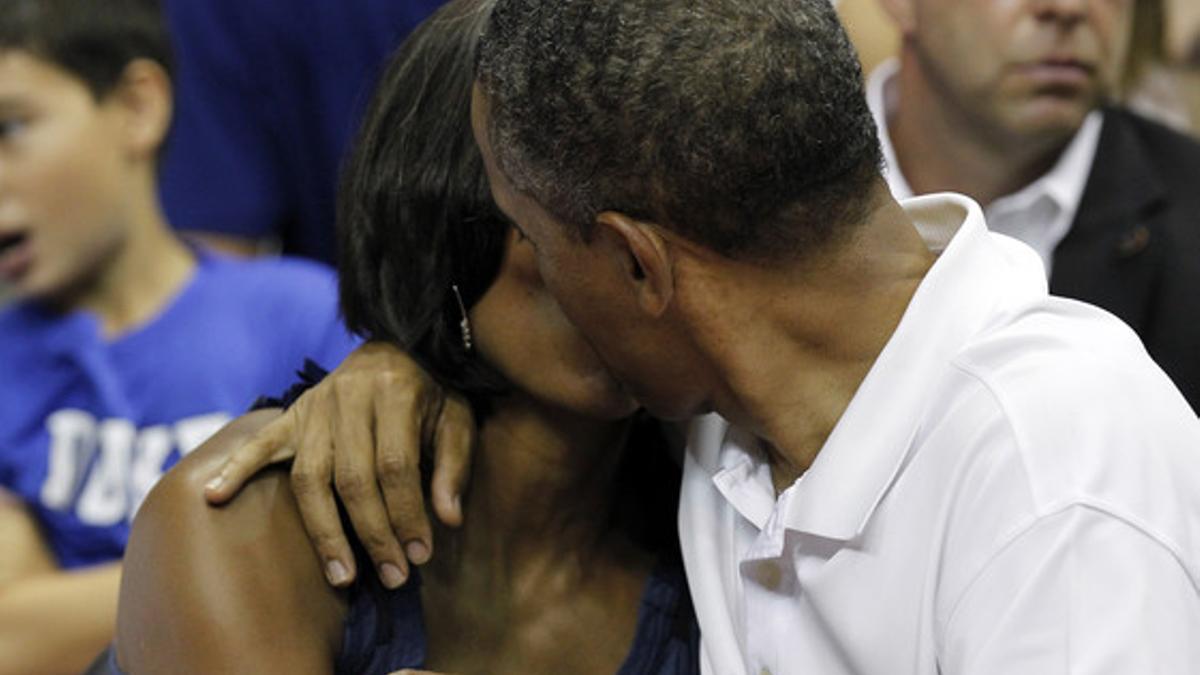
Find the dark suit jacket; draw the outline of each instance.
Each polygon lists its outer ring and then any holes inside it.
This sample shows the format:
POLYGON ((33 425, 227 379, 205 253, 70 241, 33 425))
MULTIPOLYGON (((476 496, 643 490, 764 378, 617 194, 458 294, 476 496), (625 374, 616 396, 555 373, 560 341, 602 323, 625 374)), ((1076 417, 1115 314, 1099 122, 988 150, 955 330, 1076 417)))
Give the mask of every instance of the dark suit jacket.
POLYGON ((1096 156, 1074 224, 1056 250, 1050 283, 1052 293, 1093 303, 1117 315, 1137 331, 1151 355, 1173 379, 1195 410, 1200 411, 1200 142, 1122 109, 1107 109, 1096 156))

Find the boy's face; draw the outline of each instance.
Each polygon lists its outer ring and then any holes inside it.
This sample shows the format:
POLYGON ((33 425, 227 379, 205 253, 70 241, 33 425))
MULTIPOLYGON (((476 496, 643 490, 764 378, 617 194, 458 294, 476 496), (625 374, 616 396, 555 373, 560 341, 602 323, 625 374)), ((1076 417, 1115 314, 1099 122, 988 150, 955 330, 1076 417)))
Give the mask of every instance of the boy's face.
POLYGON ((98 103, 84 84, 65 70, 22 50, 0 50, 0 281, 11 286, 19 296, 53 300, 67 297, 76 289, 91 282, 104 261, 119 251, 127 236, 128 184, 132 160, 123 145, 121 108, 110 97, 98 103))

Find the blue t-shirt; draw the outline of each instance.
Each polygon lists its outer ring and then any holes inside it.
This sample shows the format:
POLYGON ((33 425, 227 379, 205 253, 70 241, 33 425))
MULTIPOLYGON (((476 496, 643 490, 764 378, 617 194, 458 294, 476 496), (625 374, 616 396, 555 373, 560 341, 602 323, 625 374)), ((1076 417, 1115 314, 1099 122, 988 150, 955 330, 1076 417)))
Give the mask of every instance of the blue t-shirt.
POLYGON ((68 569, 121 558, 134 512, 163 472, 237 414, 245 411, 260 393, 283 390, 307 357, 332 368, 357 344, 339 319, 335 275, 321 264, 285 259, 237 261, 200 253, 194 277, 154 320, 110 342, 101 335, 97 319, 89 313, 56 314, 27 301, 0 311, 0 369, 5 385, 0 390, 0 485, 28 503, 61 567, 68 569))
POLYGON ((256 238, 278 234, 285 252, 332 262, 334 254, 334 209, 338 167, 386 60, 412 28, 443 4, 443 0, 167 0, 165 7, 175 45, 177 112, 163 162, 161 189, 168 218, 178 229, 206 231, 256 238))

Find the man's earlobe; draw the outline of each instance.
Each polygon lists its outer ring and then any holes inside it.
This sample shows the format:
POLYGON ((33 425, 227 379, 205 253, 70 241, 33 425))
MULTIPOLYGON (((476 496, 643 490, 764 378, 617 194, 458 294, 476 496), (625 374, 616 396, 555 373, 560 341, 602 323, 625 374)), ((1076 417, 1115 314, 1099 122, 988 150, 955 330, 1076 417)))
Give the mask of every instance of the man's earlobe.
POLYGON ((613 210, 599 213, 596 220, 597 236, 610 237, 614 246, 613 253, 620 256, 627 280, 631 284, 638 303, 647 313, 657 317, 664 313, 672 300, 674 293, 674 263, 669 243, 655 224, 642 221, 613 210))

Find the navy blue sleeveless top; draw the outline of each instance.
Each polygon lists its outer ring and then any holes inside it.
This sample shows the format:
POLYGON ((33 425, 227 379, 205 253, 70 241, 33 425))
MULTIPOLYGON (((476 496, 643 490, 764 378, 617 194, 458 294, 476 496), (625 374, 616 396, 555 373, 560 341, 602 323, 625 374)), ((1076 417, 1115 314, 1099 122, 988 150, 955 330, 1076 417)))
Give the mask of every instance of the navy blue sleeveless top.
MULTIPOLYGON (((343 643, 334 671, 340 675, 383 675, 404 668, 423 668, 427 657, 427 644, 420 597, 420 576, 415 570, 406 585, 395 591, 386 591, 372 574, 364 574, 351 590, 349 612, 344 625, 343 643)), ((683 571, 679 563, 664 558, 658 563, 648 579, 641 601, 634 640, 618 675, 693 675, 699 673, 699 631, 683 571)))

